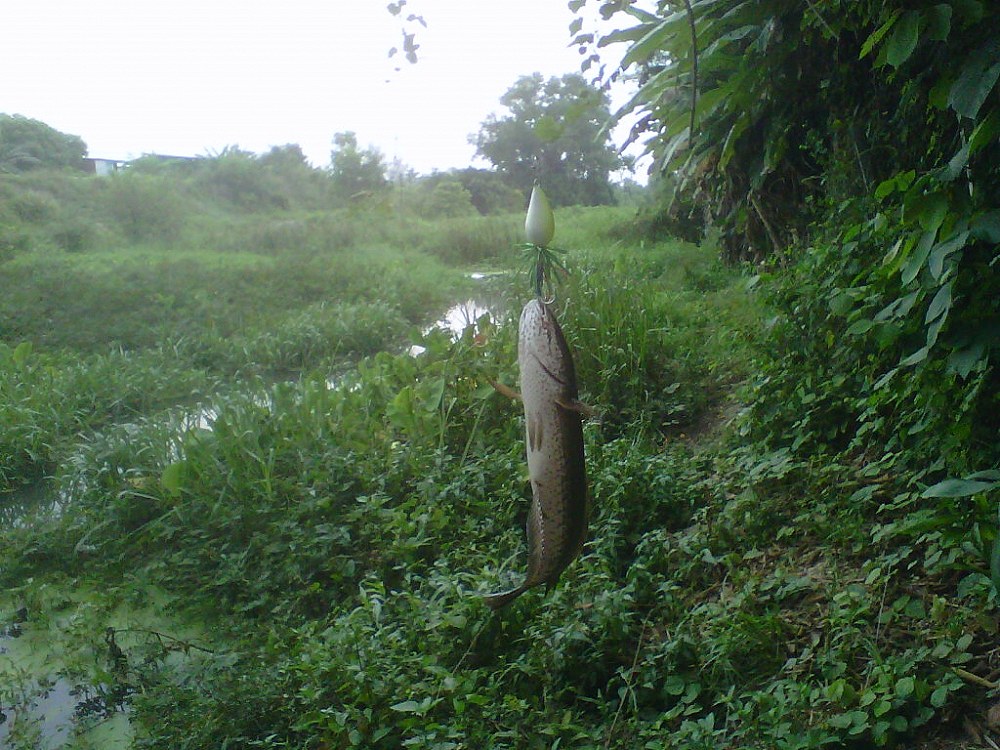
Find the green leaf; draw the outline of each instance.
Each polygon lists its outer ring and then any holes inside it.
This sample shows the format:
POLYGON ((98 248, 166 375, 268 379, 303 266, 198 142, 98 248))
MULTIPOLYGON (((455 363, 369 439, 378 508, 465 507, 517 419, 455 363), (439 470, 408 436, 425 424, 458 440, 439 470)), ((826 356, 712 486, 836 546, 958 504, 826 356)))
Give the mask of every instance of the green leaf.
POLYGON ((441 377, 434 380, 425 385, 425 391, 422 405, 424 410, 428 412, 436 412, 442 403, 446 384, 445 378, 441 377))
POLYGON ((883 322, 889 319, 905 317, 914 306, 920 296, 920 291, 915 291, 892 302, 874 316, 874 322, 883 322))
POLYGON ((946 498, 965 497, 988 491, 1000 486, 1000 482, 989 482, 973 480, 951 478, 938 483, 927 488, 922 492, 921 497, 928 498, 946 498))
POLYGON ((886 46, 886 58, 888 63, 896 68, 903 64, 911 55, 915 48, 918 40, 919 24, 920 17, 918 11, 909 11, 904 14, 895 28, 886 46))
POLYGON ((838 729, 844 729, 852 725, 853 721, 852 715, 849 713, 843 713, 830 717, 828 720, 828 724, 832 727, 838 729))
POLYGON ((943 316, 935 319, 927 326, 926 333, 926 345, 928 349, 934 347, 937 342, 940 331, 944 324, 947 316, 943 316))
POLYGON ((677 696, 681 695, 685 691, 686 684, 683 678, 677 675, 670 675, 664 680, 663 687, 664 690, 668 695, 677 696))
POLYGON ((655 24, 643 26, 649 29, 643 37, 629 48, 621 63, 623 69, 636 63, 644 62, 653 54, 666 47, 668 42, 674 31, 679 29, 679 14, 674 14, 655 24))
POLYGON ((412 700, 406 700, 390 706, 390 710, 407 713, 413 713, 421 711, 421 704, 412 700))
POLYGON ((859 55, 859 59, 866 57, 879 43, 896 22, 903 11, 897 8, 885 23, 869 36, 863 44, 859 55))
POLYGON ((952 304, 952 286, 953 282, 948 282, 938 290, 928 307, 925 317, 925 323, 929 323, 938 318, 946 315, 952 304))
POLYGON ((955 181, 968 164, 970 153, 970 144, 966 143, 961 147, 949 161, 948 165, 940 171, 939 177, 942 181, 947 182, 955 181))
POLYGON ((899 252, 903 245, 905 237, 900 237, 893 245, 883 258, 882 265, 886 266, 890 264, 899 256, 899 252))
POLYGON ((719 168, 724 169, 729 163, 736 152, 736 147, 740 137, 751 123, 751 118, 744 113, 737 118, 726 137, 721 154, 719 158, 719 168))
POLYGON ((897 696, 901 698, 906 698, 913 694, 915 685, 914 677, 905 677, 898 680, 895 687, 897 696))
POLYGON ((536 121, 534 128, 534 133, 540 140, 546 143, 550 143, 560 138, 565 130, 562 124, 558 122, 555 118, 549 115, 544 115, 536 121))
POLYGON ((906 367, 914 365, 926 360, 929 354, 929 348, 926 345, 900 361, 900 366, 906 367))
POLYGON ((948 692, 949 692, 947 686, 940 686, 933 691, 930 697, 930 702, 933 707, 940 708, 944 706, 947 700, 948 692))
POLYGON ((915 170, 908 170, 905 172, 898 173, 895 178, 899 190, 908 190, 913 183, 916 177, 916 173, 915 170))
POLYGON ((993 110, 980 122, 976 126, 970 135, 968 144, 970 156, 975 154, 981 149, 996 140, 998 133, 1000 133, 1000 110, 993 110))
POLYGON ((948 256, 960 249, 965 247, 969 236, 969 231, 963 231, 954 237, 944 242, 939 243, 933 250, 929 258, 928 263, 930 271, 935 280, 939 280, 943 273, 944 267, 944 263, 948 256))
POLYGON ((950 33, 951 27, 951 21, 953 10, 950 4, 945 3, 941 3, 925 11, 927 37, 934 41, 945 41, 950 33))
POLYGON ((1000 76, 1000 41, 993 38, 970 56, 950 91, 948 101, 950 107, 961 116, 974 119, 1000 76))
POLYGON ((901 279, 904 285, 909 283, 915 279, 926 260, 933 246, 936 235, 936 230, 923 232, 918 242, 914 252, 903 266, 901 270, 901 279))
POLYGON ((981 342, 958 350, 952 351, 948 359, 948 372, 957 374, 964 379, 968 376, 977 365, 984 359, 985 347, 981 342))
POLYGON ((918 221, 923 229, 930 231, 938 229, 943 222, 948 210, 948 198, 942 191, 911 196, 907 197, 904 204, 905 217, 907 221, 918 221))
POLYGON ((27 362, 31 355, 33 347, 32 343, 29 341, 24 341, 17 345, 14 349, 11 356, 13 364, 19 368, 23 367, 27 362))
POLYGON ((991 582, 995 590, 1000 594, 1000 534, 999 532, 993 543, 990 559, 990 574, 991 582))
POLYGON ((876 188, 874 195, 875 199, 881 201, 896 190, 896 180, 894 176, 881 182, 876 188))
POLYGON ((165 467, 161 473, 160 482, 162 488, 168 493, 173 496, 179 495, 181 489, 185 461, 179 461, 170 464, 165 467))

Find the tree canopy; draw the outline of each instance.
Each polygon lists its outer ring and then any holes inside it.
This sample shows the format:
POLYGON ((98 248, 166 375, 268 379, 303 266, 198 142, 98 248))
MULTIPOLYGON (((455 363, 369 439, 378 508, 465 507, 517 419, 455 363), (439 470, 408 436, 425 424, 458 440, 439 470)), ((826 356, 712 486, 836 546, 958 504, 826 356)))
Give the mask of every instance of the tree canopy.
POLYGON ((333 140, 334 148, 331 155, 330 173, 335 194, 342 199, 348 199, 361 193, 381 191, 388 187, 385 158, 381 152, 371 147, 363 149, 359 147, 356 134, 350 131, 336 133, 333 140))
MULTIPOLYGON (((602 14, 618 29, 605 34, 588 32, 582 13, 571 25, 577 43, 592 47, 591 66, 604 60, 611 45, 623 45, 621 64, 611 75, 635 75, 642 85, 625 110, 639 115, 633 138, 644 141, 673 188, 658 209, 668 231, 685 221, 717 226, 726 258, 761 261, 775 269, 768 292, 779 313, 770 344, 775 360, 761 365, 767 385, 755 395, 762 443, 798 454, 836 452, 885 472, 910 477, 917 488, 950 475, 978 477, 996 468, 1000 333, 1000 47, 995 28, 995 3, 980 1, 828 0, 824 2, 705 0, 696 3, 660 2, 653 13, 626 3, 601 3, 602 14)), ((949 480, 922 498, 970 495, 980 484, 949 480)), ((995 524, 995 509, 991 519, 964 515, 948 533, 965 534, 978 523, 995 524)), ((1000 590, 1000 543, 990 553, 994 585, 1000 590)), ((944 502, 938 522, 944 528, 950 510, 944 502)), ((569 6, 580 11, 588 0, 572 0, 569 6)))
POLYGON ((508 183, 524 193, 529 191, 535 179, 540 179, 553 202, 560 205, 593 205, 613 203, 613 195, 609 178, 611 172, 622 165, 622 161, 610 143, 610 135, 604 128, 610 117, 609 101, 605 93, 587 82, 581 75, 571 74, 545 80, 539 73, 519 79, 499 100, 509 110, 506 116, 491 115, 484 121, 479 132, 469 140, 477 147, 477 154, 491 162, 508 183))
POLYGON ((0 172, 22 172, 43 167, 60 168, 64 167, 79 168, 87 151, 86 143, 78 136, 65 134, 40 121, 20 115, 0 114, 0 172))

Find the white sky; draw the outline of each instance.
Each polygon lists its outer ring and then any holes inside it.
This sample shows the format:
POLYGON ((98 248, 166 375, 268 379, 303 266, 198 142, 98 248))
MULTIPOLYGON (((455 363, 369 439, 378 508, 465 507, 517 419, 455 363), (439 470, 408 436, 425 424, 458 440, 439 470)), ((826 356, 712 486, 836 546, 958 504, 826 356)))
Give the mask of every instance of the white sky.
POLYGON ((580 54, 568 46, 571 15, 564 0, 410 0, 404 11, 422 14, 429 27, 418 31, 419 61, 415 66, 387 55, 390 46, 401 46, 401 17, 392 17, 381 0, 3 0, 0 53, 0 112, 29 116, 85 140, 91 156, 121 159, 149 152, 182 155, 213 154, 232 144, 257 153, 285 143, 298 143, 315 166, 327 165, 334 133, 353 129, 362 145, 375 145, 390 159, 397 157, 420 173, 470 165, 475 153, 467 138, 491 112, 500 110, 499 97, 521 76, 537 71, 548 77, 579 71, 580 54))

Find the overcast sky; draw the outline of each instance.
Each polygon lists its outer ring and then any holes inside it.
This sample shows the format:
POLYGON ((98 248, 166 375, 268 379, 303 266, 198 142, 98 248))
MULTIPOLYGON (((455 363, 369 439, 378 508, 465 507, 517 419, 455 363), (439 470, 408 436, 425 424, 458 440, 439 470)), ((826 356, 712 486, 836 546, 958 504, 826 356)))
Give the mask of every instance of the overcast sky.
POLYGON ((316 166, 328 164, 333 133, 352 129, 362 145, 376 145, 389 159, 398 158, 421 173, 471 164, 475 152, 467 138, 491 112, 500 111, 499 98, 519 76, 539 72, 548 77, 579 71, 580 55, 568 46, 571 15, 564 0, 410 0, 403 13, 420 12, 429 26, 418 31, 419 61, 415 66, 386 56, 390 47, 401 45, 401 19, 387 12, 385 0, 4 0, 0 54, 0 112, 29 116, 84 139, 92 156, 123 159, 150 152, 181 155, 212 154, 232 144, 257 153, 285 143, 298 143, 316 166))

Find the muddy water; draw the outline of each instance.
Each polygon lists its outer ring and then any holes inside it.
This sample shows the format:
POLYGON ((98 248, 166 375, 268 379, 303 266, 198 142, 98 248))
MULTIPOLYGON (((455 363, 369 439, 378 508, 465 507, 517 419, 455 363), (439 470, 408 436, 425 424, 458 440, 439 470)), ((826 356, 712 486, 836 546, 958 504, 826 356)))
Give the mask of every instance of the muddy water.
POLYGON ((102 691, 84 680, 70 679, 66 651, 54 643, 64 636, 52 623, 47 627, 33 623, 28 609, 20 607, 12 612, 5 610, 7 624, 0 629, 0 749, 29 748, 41 750, 54 750, 68 745, 80 749, 123 750, 130 745, 133 734, 122 703, 117 704, 102 697, 102 691))

